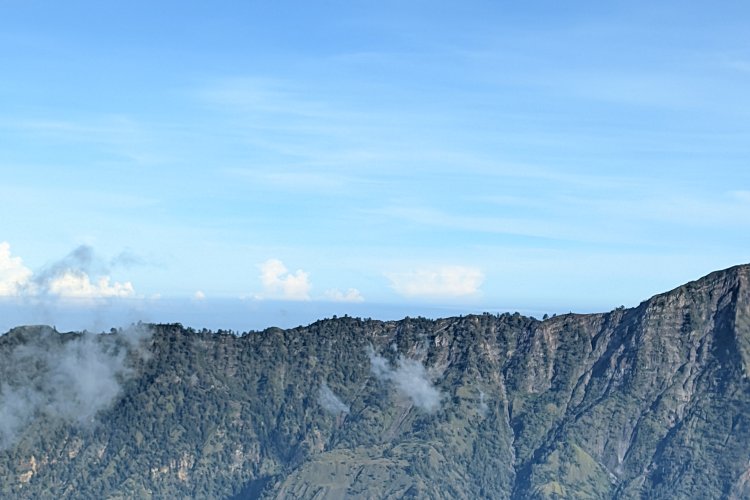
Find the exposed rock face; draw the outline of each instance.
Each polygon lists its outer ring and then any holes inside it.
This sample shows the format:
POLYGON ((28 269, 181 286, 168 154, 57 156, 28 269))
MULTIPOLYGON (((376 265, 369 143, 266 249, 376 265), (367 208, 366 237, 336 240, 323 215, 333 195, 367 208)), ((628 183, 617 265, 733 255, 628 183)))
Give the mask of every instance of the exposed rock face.
MULTIPOLYGON (((201 333, 175 325, 157 325, 146 345, 150 355, 134 357, 117 375, 122 385, 119 397, 92 422, 39 414, 0 453, 0 496, 24 498, 84 496, 290 498, 750 498, 750 266, 740 266, 712 274, 627 309, 592 315, 565 315, 542 321, 517 315, 481 315, 431 321, 421 318, 390 322, 337 318, 290 330, 273 329, 244 335, 201 333)), ((0 366, 8 370, 44 370, 51 357, 35 367, 8 366, 36 330, 27 327, 0 337, 0 366)), ((18 394, 19 386, 0 381, 4 394, 18 394)), ((67 342, 44 332, 52 349, 67 342)), ((29 383, 44 379, 28 375, 14 379, 29 383)))

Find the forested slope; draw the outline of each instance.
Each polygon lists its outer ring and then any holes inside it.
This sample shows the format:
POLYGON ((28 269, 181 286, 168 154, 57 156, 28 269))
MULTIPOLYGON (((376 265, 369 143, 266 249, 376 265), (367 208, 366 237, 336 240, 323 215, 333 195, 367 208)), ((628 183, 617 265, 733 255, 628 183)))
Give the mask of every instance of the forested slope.
POLYGON ((245 333, 198 331, 178 325, 140 325, 102 335, 59 333, 48 327, 19 327, 0 337, 0 491, 2 498, 128 497, 189 498, 336 498, 361 496, 375 498, 749 498, 750 490, 750 267, 740 266, 712 274, 630 308, 603 314, 558 316, 541 321, 516 314, 468 316, 435 320, 415 318, 386 322, 345 317, 322 320, 302 328, 245 333))

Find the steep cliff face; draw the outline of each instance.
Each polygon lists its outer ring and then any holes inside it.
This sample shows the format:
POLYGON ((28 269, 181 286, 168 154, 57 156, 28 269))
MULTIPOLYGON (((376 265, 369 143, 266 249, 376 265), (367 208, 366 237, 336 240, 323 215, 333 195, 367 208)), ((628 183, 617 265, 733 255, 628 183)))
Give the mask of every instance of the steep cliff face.
POLYGON ((598 465, 595 476, 602 489, 608 476, 611 485, 601 493, 621 497, 645 496, 692 497, 699 491, 711 497, 723 497, 743 486, 737 484, 748 465, 748 426, 750 415, 747 373, 748 311, 748 267, 740 267, 717 273, 646 301, 637 308, 605 315, 599 325, 593 317, 585 318, 575 331, 587 331, 588 342, 578 351, 583 355, 573 377, 566 377, 566 384, 573 389, 562 413, 556 418, 545 443, 534 451, 538 455, 526 468, 527 475, 517 485, 541 492, 559 488, 556 479, 572 461, 592 459, 598 465))
MULTIPOLYGON (((750 266, 740 266, 712 274, 641 303, 638 307, 591 315, 564 315, 541 321, 517 315, 485 315, 433 320, 421 318, 390 322, 337 318, 290 330, 271 329, 240 336, 198 332, 175 325, 154 326, 150 333, 125 342, 128 332, 98 337, 83 348, 74 343, 88 337, 52 334, 46 329, 23 328, 0 337, 1 401, 20 426, 5 429, 5 449, 0 452, 0 494, 5 497, 74 496, 170 496, 264 498, 428 497, 435 498, 750 498, 750 266), (117 370, 100 372, 117 382, 91 404, 65 405, 71 412, 58 416, 46 410, 44 385, 81 378, 72 370, 54 368, 54 354, 33 360, 30 345, 44 345, 47 353, 77 353, 87 367, 115 358, 117 370), (73 411, 80 407, 99 411, 82 419, 73 411), (26 403, 40 399, 32 414, 22 414, 26 403)), ((84 400, 98 395, 84 386, 70 397, 84 400)))

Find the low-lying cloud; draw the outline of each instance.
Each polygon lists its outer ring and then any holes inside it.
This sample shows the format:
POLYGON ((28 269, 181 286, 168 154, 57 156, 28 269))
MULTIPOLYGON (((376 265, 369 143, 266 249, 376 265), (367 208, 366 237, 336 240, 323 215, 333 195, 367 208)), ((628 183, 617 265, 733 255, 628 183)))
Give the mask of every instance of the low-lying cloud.
POLYGON ((484 280, 484 275, 479 269, 461 266, 445 266, 429 269, 420 269, 408 272, 398 273, 391 273, 386 275, 391 282, 391 286, 397 293, 406 297, 424 297, 429 298, 452 297, 461 297, 474 295, 478 293, 484 280))
POLYGON ((32 275, 32 271, 24 265, 21 258, 12 256, 9 243, 5 242, 0 242, 0 296, 17 296, 28 282, 32 275))
MULTIPOLYGON (((0 245, 0 296, 13 297, 80 299, 91 299, 136 296, 132 283, 112 281, 111 277, 107 275, 109 266, 95 257, 93 249, 89 246, 83 245, 78 247, 65 257, 49 265, 35 273, 25 266, 21 258, 11 254, 10 245, 3 241, 0 245)), ((125 258, 121 255, 111 261, 116 265, 132 264, 134 257, 129 255, 125 258)))
POLYGON ((489 407, 487 402, 485 393, 480 389, 479 392, 480 397, 479 404, 480 413, 485 414, 489 411, 489 407))
POLYGON ((263 291, 255 297, 262 299, 310 300, 309 294, 311 287, 308 273, 300 269, 293 273, 289 272, 283 262, 277 259, 269 259, 260 265, 260 277, 263 287, 263 291))
POLYGON ((337 415, 350 412, 350 407, 346 404, 330 389, 325 381, 320 387, 318 399, 319 404, 327 411, 332 414, 337 415))
POLYGON ((350 288, 344 292, 338 289, 330 289, 325 292, 325 298, 331 301, 336 302, 345 302, 354 303, 363 302, 364 298, 360 292, 360 291, 355 288, 350 288))
POLYGON ((110 277, 106 276, 99 277, 96 281, 92 282, 89 276, 84 271, 70 269, 55 277, 45 284, 45 291, 50 294, 61 297, 68 298, 94 298, 131 297, 135 295, 135 291, 133 285, 129 282, 122 283, 118 282, 111 283, 110 277))
POLYGON ((422 363, 416 360, 399 356, 396 367, 392 367, 387 359, 377 354, 371 346, 367 352, 371 367, 371 371, 377 379, 392 382, 400 393, 410 399, 414 405, 428 412, 433 412, 439 408, 442 396, 432 383, 426 369, 422 363))
POLYGON ((84 425, 90 423, 98 412, 110 406, 120 394, 122 385, 133 373, 133 363, 148 356, 146 341, 151 335, 151 330, 141 324, 111 335, 84 333, 79 335, 61 334, 47 327, 37 327, 8 335, 19 335, 20 341, 17 345, 1 352, 0 381, 0 449, 12 445, 28 426, 42 414, 46 417, 84 425))

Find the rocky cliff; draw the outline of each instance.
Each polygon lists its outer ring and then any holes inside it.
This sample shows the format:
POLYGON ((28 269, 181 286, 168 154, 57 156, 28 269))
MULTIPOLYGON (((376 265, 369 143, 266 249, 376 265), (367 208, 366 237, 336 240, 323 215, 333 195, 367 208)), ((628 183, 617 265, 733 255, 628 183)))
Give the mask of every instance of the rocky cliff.
POLYGON ((0 496, 11 498, 78 497, 403 498, 750 498, 750 265, 717 272, 641 303, 638 307, 601 314, 558 316, 541 321, 516 314, 468 316, 435 320, 415 318, 386 322, 345 317, 322 320, 306 327, 236 334, 193 330, 179 325, 146 325, 105 335, 59 334, 46 327, 23 327, 0 336, 0 496))

